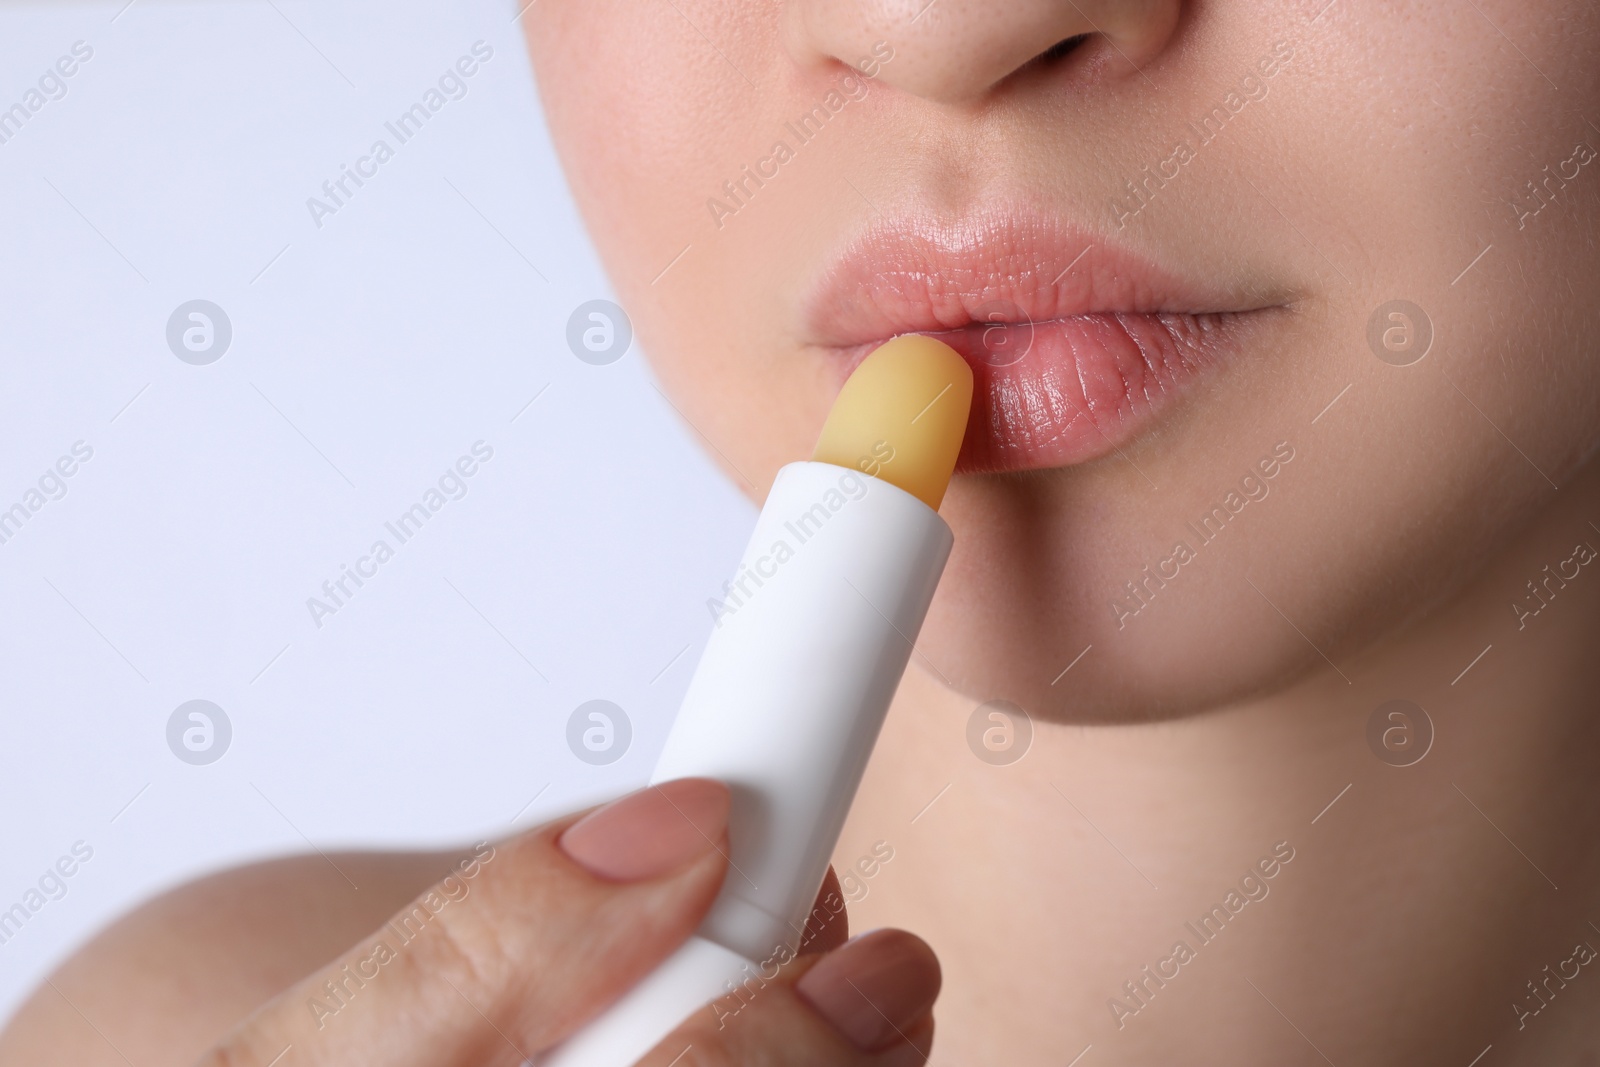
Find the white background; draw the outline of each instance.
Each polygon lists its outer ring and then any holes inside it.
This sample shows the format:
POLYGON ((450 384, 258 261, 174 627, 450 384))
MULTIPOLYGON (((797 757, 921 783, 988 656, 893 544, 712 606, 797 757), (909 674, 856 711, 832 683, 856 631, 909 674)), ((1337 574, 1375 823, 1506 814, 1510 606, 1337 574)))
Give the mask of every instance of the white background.
POLYGON ((581 302, 610 295, 546 138, 514 10, 504 0, 178 3, 0 5, 0 109, 11 106, 80 39, 94 55, 0 150, 0 510, 16 502, 79 439, 94 455, 0 551, 0 811, 0 911, 20 901, 47 868, 81 839, 94 855, 0 950, 0 1016, 96 928, 150 894, 213 869, 262 856, 319 848, 429 846, 500 834, 644 780, 709 629, 705 602, 732 568, 754 516, 654 388, 637 346, 609 367, 581 363, 566 346, 566 320, 581 302), (319 630, 305 603, 384 531, 480 438, 495 458, 319 630), (378 139, 478 39, 494 57, 319 230, 305 202, 378 139), (631 750, 609 767, 580 763, 564 740, 568 715, 592 697, 617 701, 635 726, 631 750), (166 346, 166 321, 179 304, 201 297, 222 306, 234 327, 230 349, 210 366, 184 364, 166 346), (213 700, 230 718, 234 738, 219 762, 191 767, 167 748, 167 718, 189 699, 213 700))

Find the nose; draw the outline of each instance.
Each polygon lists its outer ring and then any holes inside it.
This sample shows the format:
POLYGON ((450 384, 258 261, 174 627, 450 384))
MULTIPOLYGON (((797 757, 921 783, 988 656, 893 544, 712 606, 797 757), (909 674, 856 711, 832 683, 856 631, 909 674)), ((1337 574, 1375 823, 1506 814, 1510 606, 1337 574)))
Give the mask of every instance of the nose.
POLYGON ((1048 53, 1063 51, 1077 37, 1097 38, 1107 52, 1102 76, 1134 75, 1167 44, 1177 24, 1181 0, 839 0, 789 0, 785 16, 785 41, 792 58, 805 65, 834 59, 856 68, 868 59, 880 82, 937 103, 957 105, 979 101, 1020 69, 1048 53))

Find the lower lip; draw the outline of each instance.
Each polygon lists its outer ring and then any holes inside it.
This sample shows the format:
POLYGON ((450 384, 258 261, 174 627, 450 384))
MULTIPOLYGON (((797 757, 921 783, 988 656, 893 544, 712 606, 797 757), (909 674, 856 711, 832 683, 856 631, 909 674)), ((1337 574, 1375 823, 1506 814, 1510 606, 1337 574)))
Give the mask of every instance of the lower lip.
MULTIPOLYGON (((974 371, 973 407, 957 470, 968 473, 1035 470, 1081 463, 1115 452, 1154 424, 1200 381, 1205 372, 1243 349, 1263 323, 1266 310, 1201 314, 1091 314, 1031 323, 973 323, 959 330, 923 331, 960 351, 974 371)), ((832 350, 840 355, 840 383, 881 341, 832 350)))

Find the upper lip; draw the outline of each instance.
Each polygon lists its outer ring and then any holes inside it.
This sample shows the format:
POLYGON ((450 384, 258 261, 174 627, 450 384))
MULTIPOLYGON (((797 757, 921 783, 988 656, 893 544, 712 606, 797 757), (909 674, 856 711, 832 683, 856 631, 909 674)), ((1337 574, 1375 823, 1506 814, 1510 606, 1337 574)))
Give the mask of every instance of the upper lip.
POLYGON ((819 346, 846 349, 881 341, 902 333, 950 331, 981 322, 1040 322, 1086 315, 1157 314, 1201 315, 1255 310, 1280 303, 1177 274, 1099 234, 1048 218, 1019 212, 997 211, 943 223, 929 222, 927 216, 879 222, 862 234, 828 265, 803 308, 806 339, 819 346))
POLYGON ((1219 278, 1199 271, 1183 274, 1164 268, 1112 240, 1040 214, 993 208, 949 221, 929 221, 927 215, 877 223, 851 243, 826 269, 803 308, 805 340, 832 359, 838 384, 881 342, 902 333, 932 333, 953 346, 974 369, 973 404, 957 470, 972 472, 1051 468, 1104 457, 1159 420, 1205 369, 1261 339, 1272 316, 1243 313, 1288 306, 1285 300, 1262 300, 1238 270, 1219 278))

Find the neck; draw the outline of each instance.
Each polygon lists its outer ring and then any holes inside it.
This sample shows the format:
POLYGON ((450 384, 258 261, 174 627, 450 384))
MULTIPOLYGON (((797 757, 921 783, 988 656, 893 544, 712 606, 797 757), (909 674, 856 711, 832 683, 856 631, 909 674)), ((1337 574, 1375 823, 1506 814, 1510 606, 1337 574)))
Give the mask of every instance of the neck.
POLYGON ((1600 687, 1600 562, 1568 562, 1581 542, 1600 550, 1600 482, 1592 467, 1564 490, 1453 602, 1365 651, 1275 694, 1174 722, 1115 727, 1034 722, 1032 745, 1020 761, 999 767, 976 759, 966 740, 975 703, 913 671, 901 688, 836 856, 841 872, 883 840, 895 857, 850 888, 853 928, 901 924, 929 938, 946 967, 936 1062, 1068 1062, 1092 1044, 1083 1066, 1161 1062, 1248 1062, 1468 1063, 1491 1043, 1498 1064, 1546 1062, 1600 1037, 1600 929, 1599 795, 1600 733, 1592 703, 1600 687), (1377 708, 1399 698, 1422 708, 1432 731, 1413 711, 1368 728, 1377 708))

